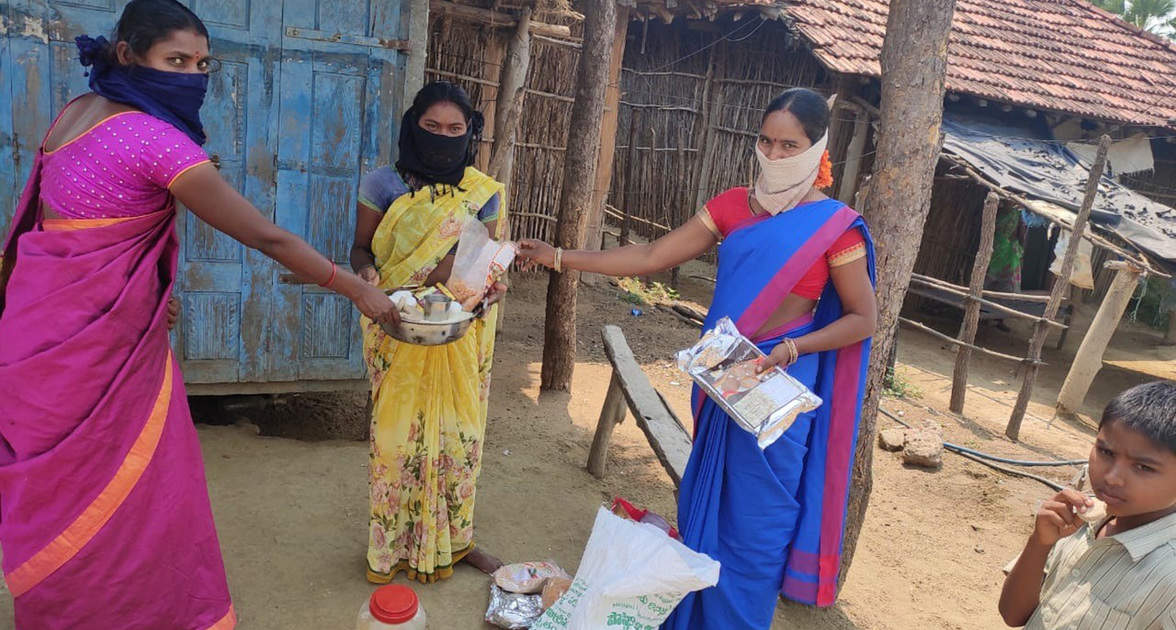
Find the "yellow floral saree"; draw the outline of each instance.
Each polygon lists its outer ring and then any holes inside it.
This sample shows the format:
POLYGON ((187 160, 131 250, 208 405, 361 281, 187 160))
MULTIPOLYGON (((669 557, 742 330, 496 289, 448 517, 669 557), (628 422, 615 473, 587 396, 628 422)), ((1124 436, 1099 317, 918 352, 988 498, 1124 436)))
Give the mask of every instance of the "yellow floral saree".
MULTIPOLYGON (((400 573, 425 584, 452 576, 452 567, 474 548, 473 519, 476 480, 480 470, 496 324, 496 307, 491 308, 461 339, 448 345, 427 347, 404 343, 387 336, 378 325, 364 318, 364 354, 372 387, 373 408, 370 441, 370 503, 368 580, 384 584, 400 573)), ((398 197, 388 208, 371 242, 383 289, 422 283, 456 244, 464 223, 503 188, 502 184, 469 167, 458 189, 439 186, 435 195, 427 189, 398 197)), ((506 206, 501 203, 495 239, 506 234, 506 206)))

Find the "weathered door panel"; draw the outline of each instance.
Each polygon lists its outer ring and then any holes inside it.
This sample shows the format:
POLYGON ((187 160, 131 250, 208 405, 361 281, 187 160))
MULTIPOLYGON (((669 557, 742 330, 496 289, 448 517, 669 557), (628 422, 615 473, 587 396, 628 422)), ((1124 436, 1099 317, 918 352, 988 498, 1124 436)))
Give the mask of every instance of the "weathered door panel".
MULTIPOLYGON (((273 165, 276 145, 275 104, 276 63, 280 52, 281 8, 270 2, 230 0, 194 0, 191 5, 212 33, 212 54, 220 61, 220 70, 212 75, 201 117, 209 140, 205 147, 227 182, 246 197, 267 217, 273 219, 274 189, 273 165)), ((265 362, 267 332, 272 304, 269 288, 276 268, 271 260, 207 225, 189 211, 180 216, 181 268, 178 286, 182 296, 183 312, 176 345, 184 367, 186 380, 191 383, 229 383, 267 381, 265 362)))
MULTIPOLYGON (((268 217, 301 236, 342 266, 347 265, 357 185, 361 173, 391 159, 397 130, 404 55, 393 48, 408 23, 398 0, 359 2, 228 0, 189 0, 189 4, 211 30, 213 55, 221 60, 221 71, 212 76, 202 116, 210 142, 204 148, 215 158, 225 179, 268 217)), ((363 378, 357 313, 347 300, 317 288, 280 284, 280 266, 182 211, 177 228, 181 245, 178 290, 184 311, 173 341, 189 384, 288 382, 363 378)), ((0 46, 0 222, 7 226, 41 138, 55 116, 69 99, 87 91, 87 77, 78 62, 73 39, 80 34, 109 36, 127 0, 11 0, 0 4, 5 29, 0 46)))
MULTIPOLYGON (((399 109, 393 97, 403 60, 383 43, 402 31, 397 1, 340 4, 316 0, 286 0, 281 80, 277 220, 282 227, 304 235, 309 243, 341 267, 347 267, 354 226, 354 212, 359 176, 388 158, 399 109)), ((273 372, 289 380, 347 380, 363 378, 362 346, 357 313, 346 299, 313 286, 279 284, 275 286, 275 325, 271 333, 273 372)))

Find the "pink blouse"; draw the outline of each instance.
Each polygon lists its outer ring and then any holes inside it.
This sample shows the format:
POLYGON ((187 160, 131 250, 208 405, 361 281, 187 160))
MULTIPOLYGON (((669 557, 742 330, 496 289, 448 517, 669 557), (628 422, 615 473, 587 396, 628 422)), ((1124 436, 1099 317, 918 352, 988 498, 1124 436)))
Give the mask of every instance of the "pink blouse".
POLYGON ((170 124, 143 112, 131 111, 110 116, 56 150, 44 152, 41 181, 41 197, 44 204, 61 217, 76 219, 132 217, 159 211, 167 205, 170 185, 187 170, 209 161, 207 154, 185 134, 170 124))

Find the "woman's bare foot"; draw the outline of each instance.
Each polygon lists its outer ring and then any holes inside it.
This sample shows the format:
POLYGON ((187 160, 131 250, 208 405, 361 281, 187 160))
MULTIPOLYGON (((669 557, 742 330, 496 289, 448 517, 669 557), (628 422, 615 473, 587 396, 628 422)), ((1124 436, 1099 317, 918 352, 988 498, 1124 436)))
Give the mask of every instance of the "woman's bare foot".
POLYGON ((503 566, 503 562, 497 558, 477 548, 473 548, 461 561, 464 562, 476 568, 482 572, 489 575, 494 573, 497 569, 503 566))

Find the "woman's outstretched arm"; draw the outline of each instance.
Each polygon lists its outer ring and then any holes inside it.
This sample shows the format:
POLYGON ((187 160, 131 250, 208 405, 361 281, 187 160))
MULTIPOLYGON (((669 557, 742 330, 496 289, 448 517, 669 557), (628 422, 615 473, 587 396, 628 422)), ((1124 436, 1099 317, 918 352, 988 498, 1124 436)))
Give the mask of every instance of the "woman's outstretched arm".
MULTIPOLYGON (((627 246, 601 251, 569 250, 562 253, 561 268, 565 268, 618 277, 650 274, 672 268, 697 257, 717 244, 718 240, 712 231, 696 216, 683 225, 651 243, 627 246)), ((525 239, 519 243, 519 255, 550 268, 554 268, 556 250, 551 245, 534 239, 525 239)))

